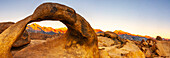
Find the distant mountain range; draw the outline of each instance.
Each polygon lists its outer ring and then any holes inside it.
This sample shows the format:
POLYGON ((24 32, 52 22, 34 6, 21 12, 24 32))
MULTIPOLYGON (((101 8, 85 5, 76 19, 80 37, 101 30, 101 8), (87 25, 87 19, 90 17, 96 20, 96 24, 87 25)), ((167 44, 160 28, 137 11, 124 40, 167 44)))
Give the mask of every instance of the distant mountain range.
MULTIPOLYGON (((27 25, 26 29, 28 32, 41 33, 48 34, 52 35, 57 33, 61 34, 59 33, 64 33, 68 30, 67 29, 66 27, 61 28, 57 28, 55 29, 51 27, 47 27, 43 26, 43 27, 35 23, 34 24, 28 25, 27 25)), ((103 31, 99 29, 94 29, 94 31, 98 33, 102 33, 103 31)))
MULTIPOLYGON (((34 24, 28 25, 26 28, 27 31, 29 32, 40 33, 53 35, 54 34, 62 34, 66 32, 67 30, 67 28, 66 27, 60 28, 55 29, 51 27, 44 27, 43 25, 43 27, 35 23, 34 24)), ((118 34, 121 38, 126 39, 140 41, 142 41, 143 38, 145 40, 150 39, 156 39, 154 38, 149 36, 145 36, 133 34, 126 32, 125 32, 121 30, 115 30, 114 33, 118 34)), ((102 33, 105 32, 99 29, 95 29, 93 30, 97 33, 102 33)), ((163 40, 167 40, 170 41, 170 39, 167 39, 163 38, 163 40)))
POLYGON ((57 33, 61 34, 59 33, 64 33, 68 30, 67 29, 66 27, 55 29, 51 27, 44 27, 43 25, 43 27, 35 23, 34 24, 28 25, 26 28, 27 31, 30 32, 39 33, 48 34, 52 35, 57 33))

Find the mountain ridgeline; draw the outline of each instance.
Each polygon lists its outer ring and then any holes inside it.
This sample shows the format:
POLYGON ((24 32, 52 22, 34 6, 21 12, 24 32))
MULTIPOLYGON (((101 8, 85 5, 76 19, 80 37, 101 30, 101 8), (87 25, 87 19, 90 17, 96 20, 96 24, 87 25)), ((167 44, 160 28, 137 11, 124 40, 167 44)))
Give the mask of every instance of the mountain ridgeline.
MULTIPOLYGON (((28 32, 39 33, 48 34, 52 35, 57 34, 64 34, 67 30, 67 28, 66 27, 58 28, 55 29, 51 27, 47 27, 43 26, 43 27, 35 23, 32 24, 27 26, 26 29, 28 32)), ((122 39, 126 39, 138 41, 142 41, 144 38, 145 42, 147 39, 156 39, 156 38, 145 35, 145 36, 133 34, 120 30, 115 30, 114 33, 118 34, 122 39)), ((97 33, 103 33, 105 32, 99 29, 95 29, 93 30, 97 33)), ((170 39, 161 38, 162 40, 166 40, 169 41, 170 39)))

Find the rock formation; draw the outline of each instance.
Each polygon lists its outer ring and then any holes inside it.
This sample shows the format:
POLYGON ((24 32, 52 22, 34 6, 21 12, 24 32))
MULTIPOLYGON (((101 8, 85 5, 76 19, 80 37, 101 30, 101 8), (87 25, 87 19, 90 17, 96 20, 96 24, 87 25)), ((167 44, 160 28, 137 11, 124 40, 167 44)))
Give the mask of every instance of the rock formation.
POLYGON ((145 40, 147 41, 143 40, 140 42, 134 41, 136 45, 140 48, 145 55, 145 57, 149 58, 158 57, 169 57, 170 53, 170 48, 169 50, 170 46, 169 42, 170 43, 169 41, 160 41, 153 39, 150 38, 150 39, 145 40))
POLYGON ((16 23, 12 22, 1 22, 0 25, 0 33, 1 33, 10 26, 16 23))
POLYGON ((157 35, 156 40, 158 40, 162 41, 163 40, 159 35, 158 37, 157 35))
POLYGON ((98 41, 99 49, 100 57, 107 58, 145 58, 145 56, 142 51, 137 47, 139 46, 137 46, 131 41, 127 40, 125 44, 113 44, 117 41, 110 39, 112 38, 109 38, 100 36, 98 37, 98 41), (123 47, 120 47, 121 46, 123 47))
POLYGON ((98 36, 101 36, 110 38, 116 42, 113 44, 124 44, 126 40, 121 38, 118 34, 115 33, 110 31, 108 31, 101 33, 97 33, 98 36))
POLYGON ((12 56, 10 52, 12 45, 16 40, 18 38, 19 38, 25 29, 26 25, 31 22, 46 20, 56 20, 60 21, 66 25, 68 29, 66 33, 60 37, 53 40, 50 40, 44 43, 32 46, 27 47, 18 52, 14 55, 14 58, 46 58, 44 57, 54 58, 59 57, 57 58, 64 57, 69 57, 67 58, 76 57, 80 57, 85 58, 83 57, 92 58, 99 58, 98 47, 97 37, 94 31, 90 25, 85 19, 75 12, 72 8, 56 3, 44 3, 37 7, 33 14, 22 20, 18 22, 11 26, 3 32, 0 35, 0 58, 11 58, 12 56))
MULTIPOLYGON (((30 43, 30 39, 28 35, 28 33, 25 29, 24 32, 21 37, 16 40, 12 46, 13 47, 19 47, 24 45, 30 43)), ((1 33, 9 27, 14 24, 16 23, 13 22, 4 22, 0 23, 0 33, 1 33)))
POLYGON ((97 32, 98 38, 99 53, 101 58, 145 58, 145 55, 144 54, 134 42, 127 39, 123 39, 115 33, 110 31, 106 31, 108 32, 98 33, 97 32))

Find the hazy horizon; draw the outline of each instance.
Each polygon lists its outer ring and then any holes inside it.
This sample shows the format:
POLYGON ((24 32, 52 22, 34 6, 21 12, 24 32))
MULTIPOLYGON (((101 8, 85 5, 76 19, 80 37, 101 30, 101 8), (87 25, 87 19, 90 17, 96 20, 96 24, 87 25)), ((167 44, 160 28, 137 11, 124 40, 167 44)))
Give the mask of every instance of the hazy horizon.
MULTIPOLYGON (((106 0, 108 1, 104 0, 74 0, 70 1, 66 0, 46 0, 42 1, 38 0, 1 0, 0 3, 0 9, 1 7, 0 14, 0 22, 5 22, 9 21, 16 22, 32 14, 36 7, 41 4, 45 2, 51 2, 63 4, 73 8, 78 13, 86 19, 94 29, 100 29, 106 31, 122 30, 133 34, 146 35, 153 37, 160 36, 164 38, 169 38, 170 40, 170 1, 168 0, 106 0)), ((40 26, 54 27, 52 28, 66 27, 61 22, 55 21, 54 22, 50 21, 45 21, 36 23, 42 25, 40 26)))

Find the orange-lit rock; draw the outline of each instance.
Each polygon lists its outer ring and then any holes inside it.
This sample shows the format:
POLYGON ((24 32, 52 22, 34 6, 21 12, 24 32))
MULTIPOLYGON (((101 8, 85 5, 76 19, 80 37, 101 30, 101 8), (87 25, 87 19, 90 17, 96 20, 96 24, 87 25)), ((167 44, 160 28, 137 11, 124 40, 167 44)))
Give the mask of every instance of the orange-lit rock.
POLYGON ((57 33, 62 32, 60 33, 65 33, 67 30, 67 28, 65 27, 61 28, 56 28, 55 31, 57 33))
MULTIPOLYGON (((27 44, 30 43, 30 39, 27 31, 25 29, 24 32, 20 38, 18 38, 12 46, 13 47, 19 47, 27 44)), ((1 33, 9 27, 14 24, 16 23, 13 22, 4 22, 0 23, 0 33, 1 33)))
POLYGON ((94 30, 96 33, 99 32, 104 32, 100 29, 94 29, 94 30))
MULTIPOLYGON (((40 44, 27 47, 21 50, 14 55, 14 58, 82 58, 99 58, 98 44, 98 40, 95 32, 87 21, 81 16, 75 12, 75 10, 67 6, 56 3, 44 3, 37 7, 33 14, 32 14, 26 18, 20 21, 19 21, 5 30, 4 32, 0 34, 0 58, 12 58, 11 51, 10 53, 11 47, 12 45, 19 36, 21 36, 21 35, 25 29, 28 23, 40 21, 47 20, 53 20, 60 21, 65 24, 68 28, 68 29, 65 34, 52 40, 50 40, 46 42, 40 44)), ((32 29, 38 30, 40 29, 35 27, 35 28, 32 29)), ((37 27, 39 27, 38 25, 37 27)))

